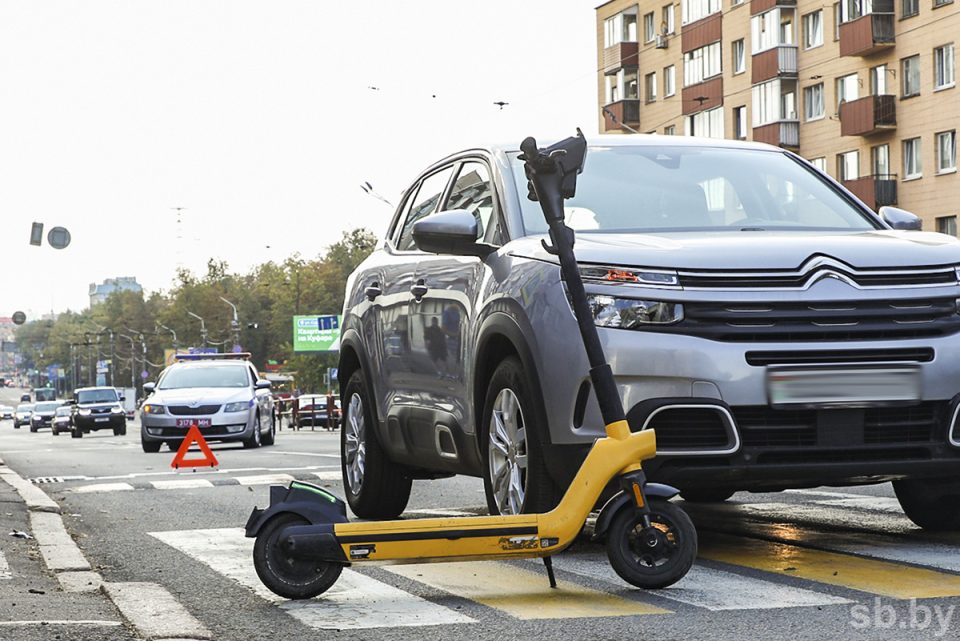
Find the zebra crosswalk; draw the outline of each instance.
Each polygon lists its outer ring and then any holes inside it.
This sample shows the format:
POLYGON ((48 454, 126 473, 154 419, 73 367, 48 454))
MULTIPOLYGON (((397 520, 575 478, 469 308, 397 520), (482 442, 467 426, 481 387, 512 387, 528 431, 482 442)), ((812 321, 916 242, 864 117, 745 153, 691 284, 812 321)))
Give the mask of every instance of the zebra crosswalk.
POLYGON ((957 547, 941 542, 859 532, 825 534, 818 549, 805 544, 802 529, 784 534, 762 529, 748 535, 701 529, 701 555, 689 574, 671 588, 647 592, 631 588, 613 573, 600 546, 578 546, 554 558, 559 590, 550 589, 539 560, 445 563, 352 568, 345 570, 337 584, 321 597, 296 603, 276 597, 261 584, 251 562, 253 543, 238 527, 149 533, 155 538, 247 588, 310 628, 338 630, 412 626, 468 625, 481 623, 489 616, 528 620, 639 616, 665 616, 697 609, 707 612, 845 606, 866 598, 916 599, 960 596, 960 561, 955 560, 957 547), (461 608, 454 605, 468 602, 474 606, 461 608))
POLYGON ((12 579, 13 576, 8 563, 4 555, 2 550, 0 550, 0 580, 7 580, 12 579))

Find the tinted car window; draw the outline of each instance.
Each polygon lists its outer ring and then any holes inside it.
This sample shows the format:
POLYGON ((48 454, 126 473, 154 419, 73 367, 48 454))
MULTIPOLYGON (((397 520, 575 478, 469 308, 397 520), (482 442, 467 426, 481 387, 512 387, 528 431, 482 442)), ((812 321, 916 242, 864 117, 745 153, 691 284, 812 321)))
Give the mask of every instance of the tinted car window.
MULTIPOLYGON (((706 230, 727 231, 774 229, 819 230, 871 230, 881 227, 844 199, 814 170, 805 163, 796 162, 785 154, 746 149, 635 146, 631 147, 590 147, 584 170, 577 183, 576 197, 565 202, 567 225, 582 232, 598 231, 641 232, 680 230, 706 230)), ((538 205, 521 196, 524 226, 527 233, 545 233, 546 225, 538 205)), ((526 191, 523 164, 513 154, 512 165, 520 194, 526 191)))
POLYGON ((407 211, 397 245, 397 249, 407 251, 416 249, 412 234, 413 225, 419 220, 435 212, 446 185, 452 172, 452 167, 448 167, 426 177, 420 184, 415 195, 410 198, 410 206, 407 211))
POLYGON ((104 389, 100 390, 81 390, 77 392, 77 403, 82 404, 112 402, 116 402, 118 399, 117 391, 110 389, 104 389))
POLYGON ((229 366, 205 366, 203 367, 182 367, 169 369, 158 384, 158 389, 173 389, 203 387, 226 388, 243 388, 249 385, 248 374, 245 367, 229 366))
POLYGON ((447 202, 445 209, 463 209, 471 212, 478 223, 478 239, 483 238, 494 210, 494 194, 488 170, 484 162, 470 161, 462 165, 447 202))

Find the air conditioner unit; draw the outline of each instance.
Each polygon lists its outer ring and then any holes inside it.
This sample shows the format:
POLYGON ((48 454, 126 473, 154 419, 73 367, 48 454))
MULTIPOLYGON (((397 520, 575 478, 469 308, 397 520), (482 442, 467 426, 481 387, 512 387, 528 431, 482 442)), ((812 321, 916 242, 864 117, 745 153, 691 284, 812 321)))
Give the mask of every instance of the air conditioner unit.
POLYGON ((659 33, 656 37, 656 43, 655 45, 657 49, 664 49, 668 48, 668 38, 664 35, 659 35, 659 33))

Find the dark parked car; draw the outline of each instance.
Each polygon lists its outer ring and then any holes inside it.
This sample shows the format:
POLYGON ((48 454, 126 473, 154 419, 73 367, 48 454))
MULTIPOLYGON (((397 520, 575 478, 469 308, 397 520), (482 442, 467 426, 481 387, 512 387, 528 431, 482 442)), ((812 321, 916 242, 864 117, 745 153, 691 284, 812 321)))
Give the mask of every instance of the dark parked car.
MULTIPOLYGON (((952 358, 960 344, 960 242, 953 236, 919 231, 919 218, 890 206, 875 213, 838 183, 789 151, 760 144, 687 137, 638 135, 595 137, 572 199, 566 201, 565 224, 576 232, 576 252, 598 330, 633 430, 656 429, 658 456, 644 466, 650 479, 678 486, 688 500, 722 501, 738 490, 769 491, 825 485, 843 486, 891 481, 906 515, 926 529, 960 529, 960 360, 952 358)), ((578 332, 538 203, 530 201, 518 145, 468 149, 429 166, 404 194, 382 243, 347 279, 338 369, 345 414, 341 441, 344 484, 351 508, 361 518, 393 517, 405 509, 413 480, 457 473, 483 477, 490 512, 542 511, 554 505, 593 442, 605 432, 578 332)))
POLYGON ((57 408, 63 404, 58 401, 44 401, 35 404, 29 421, 30 431, 35 432, 42 428, 51 428, 52 424, 57 408))
POLYGON ((111 429, 115 435, 122 435, 126 433, 126 418, 121 398, 114 387, 89 387, 76 389, 73 396, 74 404, 72 427, 72 436, 79 439, 86 433, 103 429, 111 429))
POLYGON ((341 412, 339 398, 335 397, 332 417, 327 406, 328 399, 326 395, 303 395, 298 398, 297 427, 301 428, 305 426, 322 427, 329 430, 336 429, 339 425, 339 421, 341 412))

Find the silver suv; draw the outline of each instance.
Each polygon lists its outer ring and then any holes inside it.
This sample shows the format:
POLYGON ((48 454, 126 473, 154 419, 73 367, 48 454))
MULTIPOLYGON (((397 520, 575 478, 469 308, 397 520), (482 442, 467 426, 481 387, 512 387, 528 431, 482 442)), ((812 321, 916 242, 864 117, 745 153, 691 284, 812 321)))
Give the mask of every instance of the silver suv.
MULTIPOLYGON (((679 137, 623 136, 594 138, 574 198, 567 201, 566 222, 576 233, 576 250, 603 344, 634 430, 657 429, 658 457, 646 466, 651 479, 679 486, 688 500, 722 501, 737 490, 778 491, 787 488, 893 482, 902 506, 913 521, 930 529, 960 528, 960 385, 959 242, 953 237, 919 231, 919 218, 894 207, 873 212, 839 184, 791 152, 765 145, 679 137)), ((352 274, 346 286, 339 373, 345 415, 342 436, 343 474, 349 502, 359 517, 391 517, 404 510, 412 480, 459 473, 483 477, 490 512, 540 511, 549 508, 570 481, 591 442, 604 432, 585 357, 538 204, 530 201, 517 145, 465 150, 430 166, 406 191, 381 244, 352 274)))
POLYGON ((196 424, 207 441, 242 441, 245 447, 250 448, 273 444, 275 439, 275 426, 270 382, 260 378, 257 371, 247 359, 249 354, 225 354, 221 355, 177 355, 178 361, 162 371, 156 383, 144 384, 144 391, 149 394, 141 408, 141 437, 143 452, 158 452, 162 444, 167 443, 171 451, 178 450, 190 426, 196 424))

